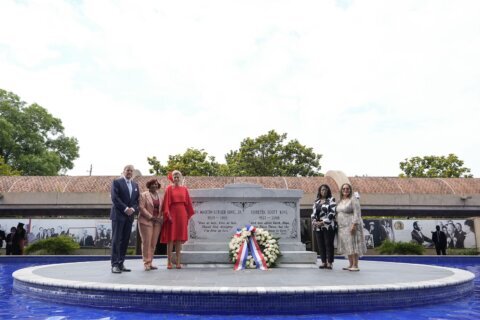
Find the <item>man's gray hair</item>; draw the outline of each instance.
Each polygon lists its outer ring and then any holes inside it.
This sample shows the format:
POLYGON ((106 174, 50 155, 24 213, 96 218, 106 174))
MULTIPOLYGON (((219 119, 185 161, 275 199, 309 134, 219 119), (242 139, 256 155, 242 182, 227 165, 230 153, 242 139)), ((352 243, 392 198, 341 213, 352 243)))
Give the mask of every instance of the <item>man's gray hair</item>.
POLYGON ((129 164, 125 166, 123 170, 124 173, 128 168, 131 168, 133 172, 134 168, 134 166, 130 164, 129 164))

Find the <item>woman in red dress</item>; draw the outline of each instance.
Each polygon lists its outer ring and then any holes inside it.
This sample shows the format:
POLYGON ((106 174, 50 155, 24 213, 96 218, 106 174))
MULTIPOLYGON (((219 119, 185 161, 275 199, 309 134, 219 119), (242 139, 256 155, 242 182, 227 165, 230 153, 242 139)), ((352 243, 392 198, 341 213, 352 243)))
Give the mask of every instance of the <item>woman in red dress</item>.
POLYGON ((176 170, 172 172, 173 180, 173 185, 170 185, 166 188, 163 200, 162 209, 164 217, 164 222, 162 226, 160 242, 167 244, 167 268, 172 270, 172 256, 173 246, 175 242, 176 262, 176 268, 181 269, 181 256, 182 244, 189 239, 187 229, 189 219, 193 216, 194 212, 188 189, 185 187, 180 185, 181 175, 180 171, 176 170))

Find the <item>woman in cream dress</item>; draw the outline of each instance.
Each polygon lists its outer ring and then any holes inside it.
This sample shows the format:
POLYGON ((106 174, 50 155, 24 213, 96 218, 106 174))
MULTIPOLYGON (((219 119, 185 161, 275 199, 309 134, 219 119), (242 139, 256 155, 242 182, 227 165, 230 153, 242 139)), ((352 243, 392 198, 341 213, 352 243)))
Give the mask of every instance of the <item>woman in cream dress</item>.
POLYGON ((342 185, 340 192, 340 201, 337 205, 336 209, 337 215, 336 219, 338 226, 338 252, 345 255, 349 261, 349 267, 343 268, 344 270, 353 271, 359 271, 358 264, 359 257, 366 253, 367 249, 363 232, 363 222, 361 217, 361 213, 359 200, 355 197, 352 197, 352 188, 350 184, 346 183, 342 185))

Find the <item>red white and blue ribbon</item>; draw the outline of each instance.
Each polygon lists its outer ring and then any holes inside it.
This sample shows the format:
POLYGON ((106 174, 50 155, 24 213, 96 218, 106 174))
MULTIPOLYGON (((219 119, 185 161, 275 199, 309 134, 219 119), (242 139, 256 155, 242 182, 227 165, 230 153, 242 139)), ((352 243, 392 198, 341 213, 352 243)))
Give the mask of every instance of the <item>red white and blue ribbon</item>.
MULTIPOLYGON (((267 265, 263 254, 254 235, 256 228, 250 225, 246 225, 246 231, 250 232, 251 235, 246 238, 242 243, 237 253, 236 261, 234 267, 235 271, 241 270, 246 268, 246 263, 250 252, 255 262, 256 268, 263 270, 269 270, 267 265)), ((240 237, 242 233, 242 229, 238 229, 234 237, 240 237)))

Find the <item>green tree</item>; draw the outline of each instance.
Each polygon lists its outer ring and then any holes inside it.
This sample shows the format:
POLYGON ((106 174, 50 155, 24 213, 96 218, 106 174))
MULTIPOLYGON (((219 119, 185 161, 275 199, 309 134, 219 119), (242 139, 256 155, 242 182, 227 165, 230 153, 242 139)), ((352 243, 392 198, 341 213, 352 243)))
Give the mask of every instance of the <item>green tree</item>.
POLYGON ((227 171, 228 175, 237 176, 315 176, 322 175, 320 172, 321 167, 320 162, 322 155, 314 153, 313 149, 303 145, 297 140, 292 140, 286 143, 287 133, 279 134, 273 130, 264 135, 261 135, 255 139, 247 138, 242 141, 238 150, 231 151, 225 156, 227 164, 227 171))
POLYGON ((14 176, 22 174, 20 172, 15 170, 12 168, 7 164, 5 162, 2 156, 0 156, 0 176, 14 176))
POLYGON ((160 161, 158 160, 156 156, 151 156, 153 157, 147 157, 147 161, 148 163, 151 167, 149 170, 150 173, 157 176, 167 175, 168 171, 167 172, 166 166, 161 165, 160 161))
POLYGON ((0 154, 3 158, 5 163, 15 170, 20 171, 22 175, 56 175, 61 174, 73 168, 73 162, 79 155, 79 149, 77 139, 73 137, 67 137, 64 133, 64 128, 60 119, 54 117, 45 109, 37 104, 26 105, 18 96, 13 93, 0 89, 0 154))
POLYGON ((167 165, 163 166, 155 156, 147 158, 148 162, 152 167, 149 172, 156 175, 164 175, 174 170, 179 170, 184 176, 216 176, 221 175, 220 165, 215 161, 215 157, 207 155, 209 154, 202 149, 189 148, 182 154, 170 155, 167 165))
POLYGON ((464 161, 460 160, 455 154, 449 154, 447 157, 443 156, 430 156, 406 158, 404 162, 400 162, 400 169, 404 172, 399 175, 401 177, 427 177, 431 178, 435 177, 446 178, 456 178, 461 177, 470 178, 474 176, 470 174, 471 169, 463 167, 464 161))

